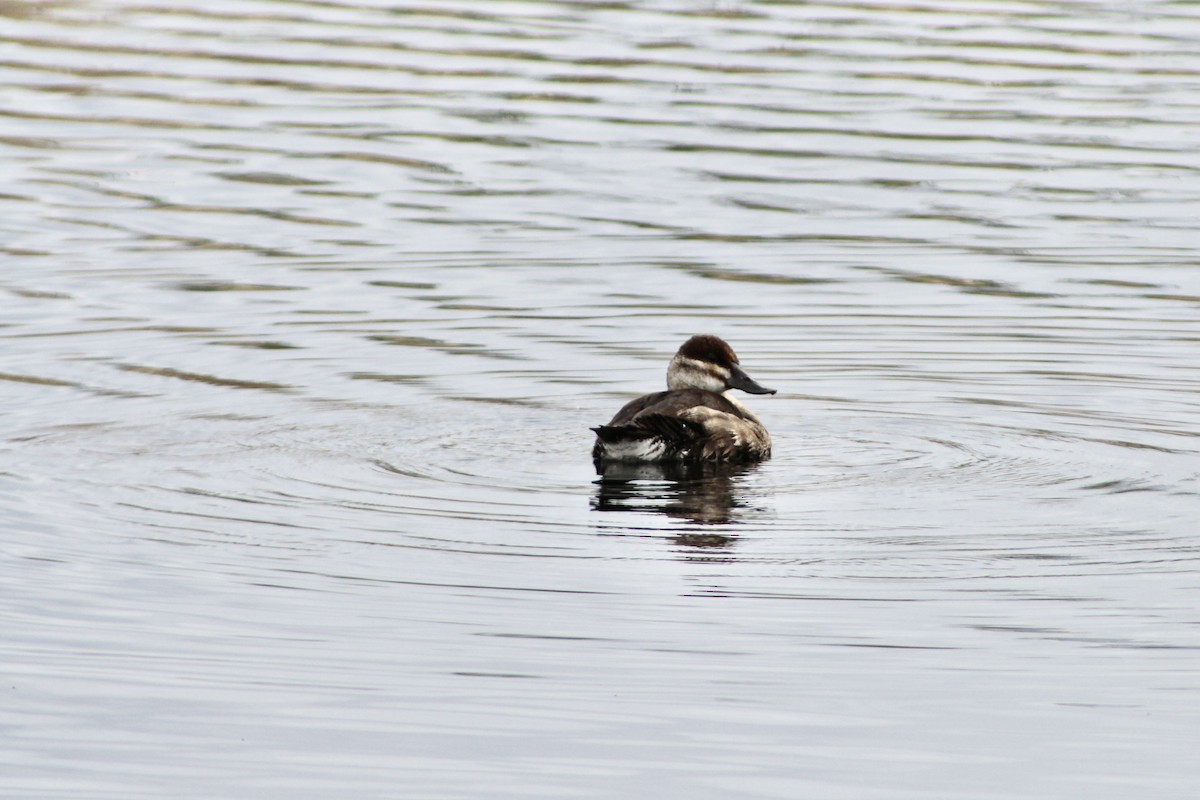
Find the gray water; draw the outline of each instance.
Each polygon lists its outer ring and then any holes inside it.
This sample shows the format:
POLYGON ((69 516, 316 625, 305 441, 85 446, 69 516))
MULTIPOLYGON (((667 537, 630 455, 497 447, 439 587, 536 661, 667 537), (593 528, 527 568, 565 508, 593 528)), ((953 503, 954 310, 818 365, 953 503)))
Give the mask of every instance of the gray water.
POLYGON ((787 798, 923 800, 1193 797, 1200 780, 1200 374, 1200 7, 1193 2, 645 2, 68 0, 0 3, 0 795, 15 798, 787 798), (661 388, 667 359, 688 334, 725 336, 751 374, 780 394, 746 399, 774 434, 775 456, 762 465, 689 479, 649 473, 599 484, 590 461, 591 432, 631 396, 661 388))

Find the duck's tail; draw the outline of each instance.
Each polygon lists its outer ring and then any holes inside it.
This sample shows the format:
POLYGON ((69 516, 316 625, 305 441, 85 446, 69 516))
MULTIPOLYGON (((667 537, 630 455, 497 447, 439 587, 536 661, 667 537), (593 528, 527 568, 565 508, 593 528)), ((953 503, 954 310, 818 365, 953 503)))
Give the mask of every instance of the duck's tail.
POLYGON ((676 417, 659 414, 645 414, 628 423, 621 425, 603 425, 592 428, 598 437, 592 453, 595 459, 638 461, 654 461, 687 458, 706 432, 701 424, 676 417))

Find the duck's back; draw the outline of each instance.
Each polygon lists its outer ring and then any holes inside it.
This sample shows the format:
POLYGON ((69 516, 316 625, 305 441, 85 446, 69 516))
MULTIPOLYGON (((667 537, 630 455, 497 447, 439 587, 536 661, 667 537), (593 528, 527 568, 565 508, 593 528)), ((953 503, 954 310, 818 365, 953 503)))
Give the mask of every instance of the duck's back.
POLYGON ((664 391, 643 396, 625 404, 607 425, 594 428, 597 438, 593 451, 593 459, 650 461, 691 459, 714 460, 758 460, 770 455, 770 437, 754 415, 722 394, 702 389, 689 388, 664 391))
POLYGON ((705 407, 744 418, 749 412, 735 404, 722 394, 702 389, 690 388, 663 391, 642 396, 631 401, 621 408, 607 426, 618 426, 631 423, 641 415, 654 414, 677 417, 692 408, 705 407))

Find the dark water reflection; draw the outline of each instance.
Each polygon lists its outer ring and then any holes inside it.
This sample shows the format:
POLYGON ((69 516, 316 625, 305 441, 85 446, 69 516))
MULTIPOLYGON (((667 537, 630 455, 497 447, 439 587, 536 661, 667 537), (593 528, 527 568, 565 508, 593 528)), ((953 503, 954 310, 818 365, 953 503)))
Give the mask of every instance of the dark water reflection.
MULTIPOLYGON (((737 519, 740 513, 749 508, 761 508, 761 499, 757 504, 752 489, 748 489, 742 477, 757 468, 758 464, 711 462, 642 464, 622 462, 606 462, 596 466, 600 476, 591 506, 597 511, 632 511, 660 513, 669 517, 709 525, 729 523, 737 519)), ((701 534, 679 534, 679 541, 704 546, 729 544, 733 537, 715 533, 701 534)))
POLYGON ((891 800, 1191 796, 1200 780, 1192 745, 1200 721, 1198 312, 1200 308, 1200 16, 1194 3, 578 2, 573 0, 393 2, 0 2, 0 589, 1 795, 62 798, 257 797, 867 797, 891 800), (594 474, 589 428, 633 396, 660 388, 666 361, 685 335, 721 334, 779 395, 753 402, 776 444, 765 464, 700 475, 594 474))

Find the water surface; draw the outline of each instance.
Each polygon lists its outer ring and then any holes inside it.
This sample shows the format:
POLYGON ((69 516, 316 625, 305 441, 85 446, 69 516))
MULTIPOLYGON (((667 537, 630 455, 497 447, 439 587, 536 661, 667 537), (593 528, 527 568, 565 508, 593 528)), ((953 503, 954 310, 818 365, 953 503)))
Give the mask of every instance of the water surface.
POLYGON ((1200 13, 1194 3, 380 2, 75 2, 0 3, 0 382, 4 395, 0 498, 2 794, 46 798, 238 797, 1055 799, 1188 796, 1200 778, 1192 744, 1200 717, 1198 342, 1200 338, 1200 13), (697 331, 727 337, 751 374, 780 393, 746 400, 773 432, 776 455, 763 465, 691 475, 642 472, 600 482, 590 463, 591 427, 638 393, 660 389, 671 352, 697 331))

